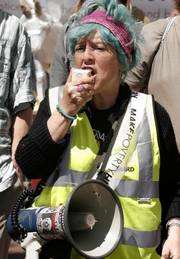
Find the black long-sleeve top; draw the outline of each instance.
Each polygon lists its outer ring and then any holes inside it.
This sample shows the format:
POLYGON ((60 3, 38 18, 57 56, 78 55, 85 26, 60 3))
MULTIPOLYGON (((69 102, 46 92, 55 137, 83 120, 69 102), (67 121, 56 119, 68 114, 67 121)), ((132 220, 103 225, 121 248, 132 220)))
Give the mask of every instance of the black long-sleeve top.
MULTIPOLYGON (((38 178, 47 176, 51 174, 58 164, 62 155, 68 144, 70 137, 70 133, 68 133, 60 143, 55 143, 52 139, 47 127, 47 121, 51 115, 49 105, 48 97, 47 96, 41 104, 36 118, 32 127, 27 135, 19 143, 16 153, 16 160, 25 175, 29 178, 38 178)), ((175 138, 171 122, 169 116, 162 106, 155 102, 154 101, 155 114, 157 122, 158 139, 160 151, 160 179, 159 183, 160 191, 160 199, 162 206, 162 224, 165 226, 167 220, 174 217, 180 217, 180 156, 177 149, 175 138)), ((131 92, 128 87, 121 86, 120 89, 120 93, 116 103, 113 107, 107 110, 96 110, 90 103, 85 110, 94 131, 95 136, 99 142, 103 142, 107 144, 109 141, 110 132, 112 123, 107 119, 113 114, 115 114, 114 118, 122 116, 127 106, 131 92)), ((103 144, 100 146, 108 146, 103 144)))

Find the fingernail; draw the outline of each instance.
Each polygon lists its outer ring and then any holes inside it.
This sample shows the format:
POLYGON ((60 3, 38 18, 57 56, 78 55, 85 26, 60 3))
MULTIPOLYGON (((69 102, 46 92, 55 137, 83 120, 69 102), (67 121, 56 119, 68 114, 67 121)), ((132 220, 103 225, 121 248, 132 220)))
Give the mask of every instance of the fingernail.
POLYGON ((84 89, 83 85, 79 84, 81 85, 77 85, 76 88, 77 92, 82 92, 84 89))

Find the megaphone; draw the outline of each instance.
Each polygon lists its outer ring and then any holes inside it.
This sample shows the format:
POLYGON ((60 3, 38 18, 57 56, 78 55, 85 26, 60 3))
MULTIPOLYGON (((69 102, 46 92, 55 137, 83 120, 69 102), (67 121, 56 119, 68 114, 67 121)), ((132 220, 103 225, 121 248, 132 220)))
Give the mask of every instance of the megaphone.
MULTIPOLYGON (((81 184, 74 189, 65 205, 60 206, 57 208, 49 208, 45 207, 22 209, 19 210, 18 219, 19 224, 28 232, 37 232, 39 236, 46 240, 59 239, 67 239, 79 253, 87 258, 98 258, 107 256, 112 253, 119 243, 121 237, 123 225, 123 215, 121 206, 118 198, 113 190, 106 184, 102 181, 98 180, 90 180, 81 184)), ((10 214, 7 221, 7 231, 14 240, 15 234, 12 219, 12 215, 10 214)))

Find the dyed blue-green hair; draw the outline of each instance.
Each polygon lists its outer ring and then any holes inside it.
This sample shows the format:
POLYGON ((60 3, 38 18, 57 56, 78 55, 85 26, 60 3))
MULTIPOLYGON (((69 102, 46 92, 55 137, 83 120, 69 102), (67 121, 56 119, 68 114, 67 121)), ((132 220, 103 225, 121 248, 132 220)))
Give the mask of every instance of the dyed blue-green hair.
POLYGON ((114 0, 93 0, 88 3, 75 14, 70 17, 67 24, 66 43, 66 48, 69 60, 73 61, 73 56, 75 51, 75 47, 77 43, 80 39, 85 37, 95 30, 99 31, 104 42, 111 45, 117 52, 119 61, 121 65, 122 71, 124 73, 128 72, 130 69, 136 65, 139 59, 139 50, 137 46, 137 30, 136 23, 127 9, 123 4, 119 4, 114 0), (103 10, 107 11, 108 15, 113 16, 114 21, 118 21, 122 22, 130 34, 131 35, 133 50, 131 64, 129 61, 124 51, 116 37, 105 27, 99 24, 92 23, 82 24, 81 19, 88 14, 89 14, 96 10, 103 10))

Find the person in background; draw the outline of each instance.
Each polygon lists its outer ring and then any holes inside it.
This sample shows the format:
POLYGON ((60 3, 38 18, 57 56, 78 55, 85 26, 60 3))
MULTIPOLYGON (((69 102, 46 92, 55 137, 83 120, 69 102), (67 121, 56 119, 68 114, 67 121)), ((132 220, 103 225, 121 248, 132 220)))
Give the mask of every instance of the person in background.
POLYGON ((180 0, 174 0, 174 7, 171 13, 171 16, 175 16, 180 14, 180 0))
MULTIPOLYGON (((117 194, 123 210, 124 222, 122 237, 116 250, 107 259, 144 259, 151 258, 156 259, 160 258, 156 250, 161 241, 163 243, 162 258, 172 258, 179 259, 180 255, 180 159, 175 141, 172 125, 167 112, 149 95, 131 91, 123 82, 124 75, 137 64, 140 54, 136 45, 137 39, 135 22, 125 6, 113 0, 100 0, 91 2, 83 7, 69 19, 66 34, 66 50, 72 69, 64 86, 62 98, 57 94, 55 99, 48 94, 40 106, 35 122, 27 135, 20 141, 16 153, 16 160, 23 173, 29 178, 43 178, 47 181, 45 187, 35 201, 35 206, 57 207, 61 204, 65 204, 74 187, 90 178, 97 178, 97 161, 103 161, 104 155, 108 155, 105 171, 110 174, 109 185, 117 194), (85 70, 87 74, 79 78, 74 78, 74 68, 85 70), (111 152, 108 154, 108 146, 112 146, 111 152), (133 172, 128 170, 129 167, 133 168, 133 172)), ((67 244, 64 253, 64 257, 60 253, 66 241, 54 240, 42 247, 39 258, 83 258, 67 244)))
POLYGON ((32 122, 32 110, 34 102, 34 97, 32 94, 32 87, 35 83, 33 64, 30 42, 25 31, 18 18, 5 12, 0 9, 0 61, 1 65, 0 78, 0 259, 8 259, 8 250, 10 243, 10 238, 6 231, 5 224, 6 218, 13 204, 17 198, 20 192, 20 185, 23 186, 23 180, 21 177, 20 170, 18 167, 14 156, 16 148, 21 138, 27 133, 32 122), (17 176, 19 177, 19 181, 17 181, 17 176))
POLYGON ((54 48, 56 44, 57 40, 57 36, 62 34, 63 27, 61 23, 55 20, 51 15, 47 13, 42 0, 19 0, 20 6, 23 14, 20 19, 21 22, 25 28, 30 38, 31 42, 31 46, 34 59, 36 76, 36 96, 37 94, 36 101, 36 105, 33 113, 37 112, 39 105, 43 98, 44 98, 46 89, 49 87, 49 75, 51 68, 53 56, 54 48))
POLYGON ((175 133, 177 144, 180 152, 180 124, 179 115, 178 111, 180 111, 180 89, 179 85, 180 79, 179 67, 180 63, 180 16, 177 12, 179 12, 180 8, 180 4, 179 0, 174 0, 174 9, 177 14, 165 19, 160 19, 156 21, 150 23, 144 26, 141 33, 142 38, 145 39, 139 42, 139 46, 142 54, 141 59, 137 66, 132 69, 127 75, 125 81, 131 88, 140 91, 148 91, 148 93, 153 94, 155 98, 168 112, 172 121, 175 133))

